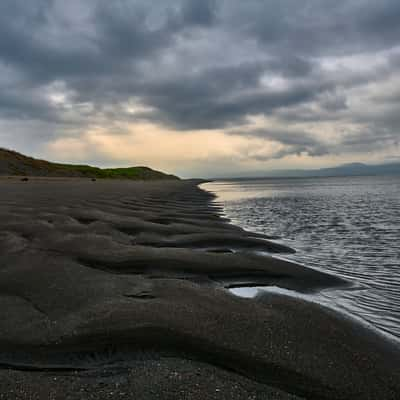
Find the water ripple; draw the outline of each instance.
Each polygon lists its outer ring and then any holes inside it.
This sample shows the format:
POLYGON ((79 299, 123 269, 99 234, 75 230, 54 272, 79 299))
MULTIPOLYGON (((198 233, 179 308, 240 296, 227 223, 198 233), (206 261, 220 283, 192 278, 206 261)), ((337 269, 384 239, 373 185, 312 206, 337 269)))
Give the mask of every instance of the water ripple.
POLYGON ((382 330, 400 338, 400 177, 349 177, 343 178, 287 179, 268 179, 215 182, 206 184, 205 188, 218 194, 218 201, 223 203, 226 216, 235 223, 249 230, 283 238, 280 242, 295 248, 298 253, 285 257, 316 269, 328 271, 352 280, 363 290, 323 291, 322 296, 333 304, 362 318, 382 330))

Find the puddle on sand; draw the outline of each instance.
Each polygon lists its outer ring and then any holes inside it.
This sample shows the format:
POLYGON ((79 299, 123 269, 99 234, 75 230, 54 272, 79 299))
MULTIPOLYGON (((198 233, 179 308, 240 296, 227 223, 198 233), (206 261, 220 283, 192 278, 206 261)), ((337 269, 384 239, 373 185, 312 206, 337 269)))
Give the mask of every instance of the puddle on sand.
POLYGON ((258 295, 265 293, 273 293, 299 298, 310 301, 312 301, 314 296, 308 295, 304 295, 294 291, 282 288, 275 286, 260 286, 258 287, 239 287, 228 289, 231 293, 239 297, 246 298, 254 298, 258 295))

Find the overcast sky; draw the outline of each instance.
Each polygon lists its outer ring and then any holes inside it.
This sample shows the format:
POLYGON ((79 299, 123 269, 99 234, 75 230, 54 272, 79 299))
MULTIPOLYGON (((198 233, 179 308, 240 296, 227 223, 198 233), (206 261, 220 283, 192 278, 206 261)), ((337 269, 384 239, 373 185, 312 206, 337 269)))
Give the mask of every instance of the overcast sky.
POLYGON ((0 146, 52 160, 95 164, 101 166, 147 165, 185 176, 251 175, 253 171, 287 168, 315 168, 357 161, 373 163, 400 160, 400 0, 120 0, 34 0, 0 0, 0 146))

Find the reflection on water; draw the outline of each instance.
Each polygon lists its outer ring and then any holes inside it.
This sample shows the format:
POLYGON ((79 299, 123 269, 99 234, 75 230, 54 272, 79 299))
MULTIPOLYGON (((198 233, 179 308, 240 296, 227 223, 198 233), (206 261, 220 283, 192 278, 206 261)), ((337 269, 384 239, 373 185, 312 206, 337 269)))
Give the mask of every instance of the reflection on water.
POLYGON ((205 189, 215 192, 218 196, 217 200, 224 205, 225 214, 235 223, 246 229, 282 238, 281 242, 296 249, 298 253, 284 257, 314 268, 334 273, 349 279, 356 283, 360 290, 340 290, 322 292, 323 299, 366 320, 379 328, 400 338, 400 177, 346 177, 342 178, 275 179, 264 179, 215 182, 202 185, 205 189))
POLYGON ((229 291, 237 296, 245 298, 254 298, 260 294, 264 292, 269 292, 286 295, 291 297, 295 297, 307 300, 309 300, 313 297, 310 295, 301 294, 297 292, 275 286, 269 286, 265 287, 261 286, 259 287, 242 287, 229 289, 229 291))

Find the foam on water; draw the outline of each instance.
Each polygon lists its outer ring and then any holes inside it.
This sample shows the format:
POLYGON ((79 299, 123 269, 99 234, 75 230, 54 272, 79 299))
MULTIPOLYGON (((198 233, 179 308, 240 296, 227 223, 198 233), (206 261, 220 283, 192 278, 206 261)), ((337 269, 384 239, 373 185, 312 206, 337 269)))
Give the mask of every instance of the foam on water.
POLYGON ((293 260, 309 267, 336 274, 355 282, 354 290, 322 291, 320 300, 362 318, 376 327, 400 338, 400 177, 344 177, 340 178, 277 179, 238 180, 213 182, 202 187, 217 194, 217 201, 223 204, 225 214, 232 222, 248 230, 281 237, 280 242, 296 249, 296 254, 283 256, 287 259, 293 260))

